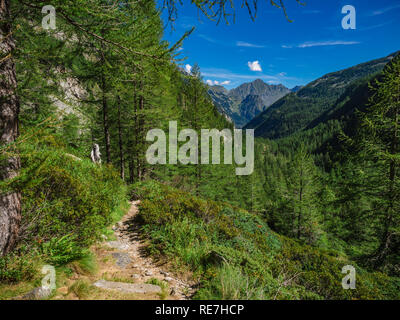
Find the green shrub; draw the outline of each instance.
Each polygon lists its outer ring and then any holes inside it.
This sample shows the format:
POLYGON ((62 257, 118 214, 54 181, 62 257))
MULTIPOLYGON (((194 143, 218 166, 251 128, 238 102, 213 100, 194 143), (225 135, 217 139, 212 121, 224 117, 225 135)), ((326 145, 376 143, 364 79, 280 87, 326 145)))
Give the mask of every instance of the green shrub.
POLYGON ((153 254, 164 254, 175 262, 186 266, 201 278, 201 286, 195 297, 199 299, 400 299, 400 280, 381 273, 371 273, 357 266, 355 262, 348 260, 346 256, 335 251, 319 249, 295 240, 275 234, 259 216, 229 205, 198 198, 190 194, 153 181, 138 183, 134 192, 141 200, 139 216, 144 229, 151 241, 149 251, 153 254), (344 276, 341 272, 343 266, 350 264, 357 269, 356 290, 344 290, 341 283, 344 276))
POLYGON ((34 132, 25 132, 18 145, 21 159, 22 169, 20 175, 15 179, 0 184, 1 190, 19 190, 22 195, 22 222, 20 236, 20 241, 17 245, 15 252, 17 262, 11 263, 9 257, 2 258, 0 262, 0 281, 20 281, 30 276, 25 264, 21 248, 40 255, 47 263, 57 266, 64 265, 72 261, 84 258, 87 253, 86 248, 99 239, 105 228, 115 221, 117 217, 121 215, 121 209, 126 203, 126 186, 119 176, 118 172, 108 165, 95 165, 87 158, 79 158, 69 153, 59 138, 48 129, 41 129, 34 132))
POLYGON ((74 235, 66 235, 60 238, 54 238, 44 243, 41 247, 43 255, 44 254, 46 262, 47 262, 54 266, 59 266, 64 265, 68 263, 82 258, 89 253, 88 251, 79 245, 76 241, 74 235))
POLYGON ((400 279, 377 272, 371 273, 357 266, 355 262, 349 260, 343 256, 337 256, 313 247, 298 242, 283 236, 279 236, 282 243, 282 249, 271 266, 275 276, 283 270, 289 275, 296 275, 294 285, 303 287, 307 292, 311 292, 326 299, 400 299, 400 279), (353 265, 356 269, 356 290, 343 290, 341 283, 344 276, 341 272, 344 265, 353 265))
POLYGON ((197 294, 197 299, 240 300, 263 300, 267 298, 263 288, 260 284, 258 279, 252 278, 242 273, 241 268, 233 266, 229 264, 224 264, 217 272, 210 282, 207 283, 206 287, 202 288, 197 294))
POLYGON ((28 244, 42 244, 55 238, 60 239, 67 235, 74 235, 74 241, 85 248, 101 236, 102 230, 112 222, 112 213, 126 201, 126 188, 115 169, 108 166, 99 166, 91 163, 89 159, 76 160, 72 157, 62 148, 49 142, 44 143, 41 139, 37 144, 22 144, 21 149, 21 157, 23 168, 21 175, 16 182, 16 186, 22 192, 23 231, 20 237, 28 244))
POLYGON ((79 299, 84 300, 82 299, 87 299, 91 293, 94 289, 94 288, 88 280, 84 279, 85 280, 79 280, 75 281, 69 289, 69 292, 71 292, 75 294, 79 299))
POLYGON ((15 283, 26 280, 31 280, 34 276, 36 272, 36 267, 32 260, 32 255, 22 255, 24 256, 12 255, 11 254, 0 258, 0 283, 15 283))

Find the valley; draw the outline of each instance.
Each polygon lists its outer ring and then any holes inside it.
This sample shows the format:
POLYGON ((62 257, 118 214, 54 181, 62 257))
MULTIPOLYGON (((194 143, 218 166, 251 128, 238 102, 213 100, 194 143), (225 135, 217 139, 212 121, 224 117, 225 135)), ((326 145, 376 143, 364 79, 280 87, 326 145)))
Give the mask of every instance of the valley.
MULTIPOLYGON (((56 29, 42 28, 42 2, 3 1, 0 7, 0 240, 0 300, 399 300, 400 292, 400 51, 391 37, 396 29, 381 23, 377 28, 344 30, 343 40, 323 40, 336 29, 324 24, 337 19, 338 9, 330 2, 312 3, 320 9, 306 12, 297 1, 286 7, 284 0, 269 13, 271 18, 252 23, 254 6, 234 9, 246 14, 239 17, 240 27, 216 26, 215 22, 233 17, 219 1, 163 2, 145 0, 107 1, 54 1, 56 29), (261 33, 257 23, 269 30, 276 22, 276 37, 261 33), (321 34, 308 35, 305 30, 316 30, 311 23, 319 21, 321 34), (303 86, 295 86, 303 79, 316 79, 303 86), (205 17, 205 22, 196 21, 193 12, 205 17), (343 285, 347 278, 357 285, 343 285)), ((190 318, 190 309, 169 309, 160 304, 159 314, 180 313, 190 318)), ((397 8, 374 10, 373 19, 381 19, 397 8)))

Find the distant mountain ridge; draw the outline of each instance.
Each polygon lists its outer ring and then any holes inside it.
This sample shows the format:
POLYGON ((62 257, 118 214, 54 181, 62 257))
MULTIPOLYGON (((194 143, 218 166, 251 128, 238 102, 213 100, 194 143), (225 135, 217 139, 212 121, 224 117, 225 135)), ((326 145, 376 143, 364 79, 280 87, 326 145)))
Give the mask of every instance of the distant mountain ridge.
POLYGON ((295 93, 302 89, 304 86, 295 86, 295 87, 290 90, 295 93))
POLYGON ((272 139, 277 139, 289 136, 296 132, 310 128, 329 116, 327 112, 333 113, 337 105, 342 104, 341 97, 355 83, 364 79, 369 78, 383 70, 384 66, 394 58, 400 52, 396 52, 386 57, 374 60, 364 63, 342 70, 328 74, 310 83, 296 92, 293 92, 280 99, 249 122, 244 128, 255 129, 255 135, 261 137, 272 139))
POLYGON ((247 124, 251 120, 259 114, 264 111, 275 102, 292 91, 281 84, 277 85, 272 85, 266 84, 262 79, 258 79, 249 83, 245 83, 236 88, 229 90, 221 86, 210 86, 208 92, 220 113, 224 114, 228 118, 234 123, 236 127, 240 128, 247 124))

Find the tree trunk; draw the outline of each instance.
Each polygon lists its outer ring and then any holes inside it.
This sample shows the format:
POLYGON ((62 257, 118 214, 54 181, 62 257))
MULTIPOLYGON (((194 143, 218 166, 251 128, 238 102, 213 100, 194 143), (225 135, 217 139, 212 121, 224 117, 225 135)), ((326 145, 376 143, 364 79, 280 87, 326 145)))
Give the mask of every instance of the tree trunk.
POLYGON ((106 151, 106 161, 107 163, 111 163, 111 155, 110 148, 111 150, 110 144, 111 146, 110 139, 109 127, 108 112, 108 106, 106 96, 106 87, 104 74, 102 74, 102 94, 103 114, 103 121, 104 135, 106 151))
POLYGON ((119 96, 118 99, 118 129, 119 143, 120 163, 120 175, 122 180, 125 180, 125 167, 123 149, 122 129, 121 120, 121 104, 119 96))
POLYGON ((139 181, 143 180, 143 175, 144 169, 143 162, 141 154, 142 149, 144 144, 143 140, 144 124, 144 102, 145 104, 143 93, 143 82, 141 82, 140 87, 141 92, 139 98, 138 112, 137 119, 138 120, 137 127, 138 131, 137 132, 137 136, 136 138, 139 143, 138 142, 136 169, 137 167, 137 177, 139 181))
MULTIPOLYGON (((2 181, 17 177, 20 167, 20 160, 16 150, 12 145, 15 141, 18 135, 18 125, 19 103, 18 97, 16 93, 17 83, 15 65, 11 57, 15 44, 12 34, 12 30, 10 22, 10 0, 0 0, 0 94, 0 146, 3 147, 9 144, 9 148, 6 151, 12 154, 1 154, 0 163, 0 180, 2 181)), ((0 195, 0 256, 8 253, 13 247, 18 237, 19 227, 21 219, 21 197, 19 193, 14 192, 11 192, 0 195)))
POLYGON ((137 139, 136 135, 137 131, 137 99, 136 88, 136 84, 134 81, 133 88, 133 106, 134 110, 133 115, 133 130, 128 130, 128 157, 129 179, 129 183, 133 184, 135 180, 135 161, 137 145, 137 139))

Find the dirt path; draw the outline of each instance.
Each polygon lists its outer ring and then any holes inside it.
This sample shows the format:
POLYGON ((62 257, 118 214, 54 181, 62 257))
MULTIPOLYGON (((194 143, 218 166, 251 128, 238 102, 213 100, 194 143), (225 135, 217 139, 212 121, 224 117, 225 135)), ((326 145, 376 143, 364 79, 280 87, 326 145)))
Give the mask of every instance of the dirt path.
POLYGON ((139 200, 131 203, 130 210, 113 228, 116 237, 115 241, 106 242, 107 245, 113 249, 111 253, 117 267, 125 278, 128 277, 133 279, 134 283, 141 284, 145 284, 152 280, 157 279, 168 284, 168 293, 165 299, 174 299, 183 300, 190 299, 194 292, 193 287, 194 283, 180 275, 175 274, 169 270, 167 264, 155 261, 150 257, 146 255, 145 250, 146 244, 141 235, 139 225, 135 222, 135 218, 138 212, 138 206, 139 200))
POLYGON ((168 260, 156 261, 146 254, 146 241, 141 234, 139 225, 135 219, 139 211, 138 207, 139 201, 131 202, 131 206, 127 214, 112 228, 115 236, 113 241, 107 241, 106 235, 103 242, 93 245, 90 249, 93 255, 84 265, 77 261, 69 265, 68 273, 59 272, 57 280, 58 288, 54 291, 38 287, 26 293, 17 296, 13 299, 37 300, 41 299, 66 300, 152 300, 160 299, 177 300, 189 300, 194 295, 196 282, 192 280, 191 275, 173 269, 168 260))

